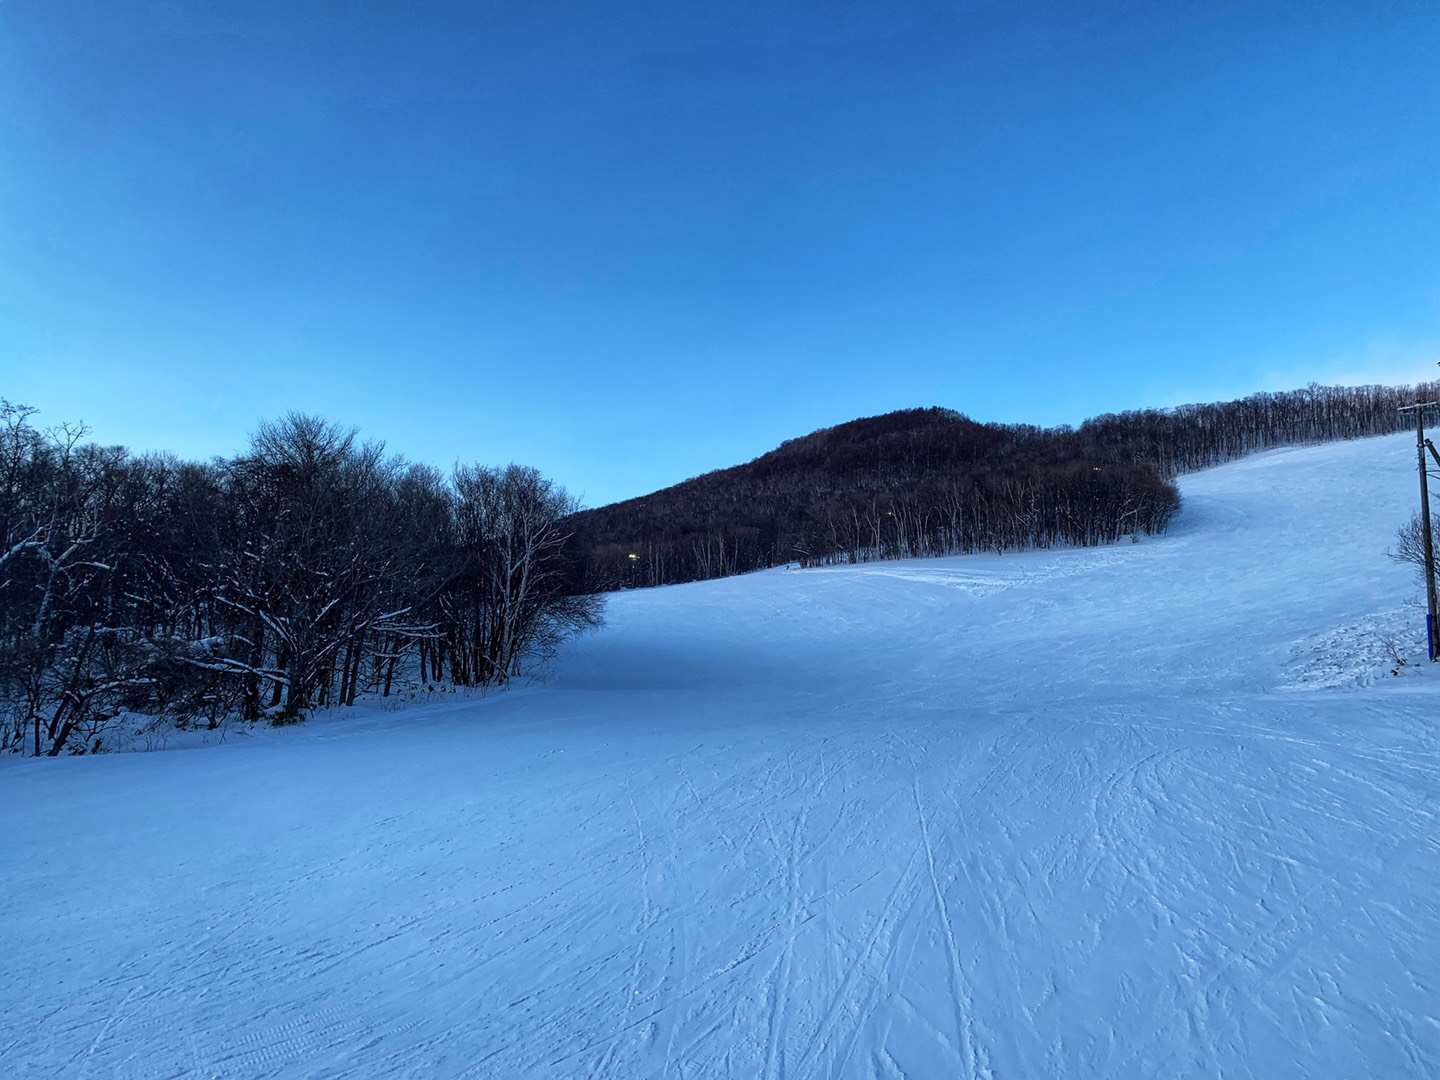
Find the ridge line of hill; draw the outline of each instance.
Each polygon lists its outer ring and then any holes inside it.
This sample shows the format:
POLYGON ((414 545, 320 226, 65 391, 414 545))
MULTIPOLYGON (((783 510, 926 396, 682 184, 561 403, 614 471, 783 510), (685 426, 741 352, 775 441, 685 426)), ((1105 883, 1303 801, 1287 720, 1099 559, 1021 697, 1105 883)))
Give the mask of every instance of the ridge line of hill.
POLYGON ((706 579, 796 562, 803 566, 1058 546, 1093 546, 1165 531, 1181 503, 1173 477, 1271 447, 1393 433, 1409 424, 1397 407, 1440 391, 1440 382, 1410 386, 1317 386, 1291 391, 1258 393, 1234 401, 1108 413, 1071 428, 978 422, 955 410, 937 406, 901 410, 833 425, 784 441, 750 461, 710 471, 657 491, 572 515, 570 548, 582 590, 597 591, 706 579))

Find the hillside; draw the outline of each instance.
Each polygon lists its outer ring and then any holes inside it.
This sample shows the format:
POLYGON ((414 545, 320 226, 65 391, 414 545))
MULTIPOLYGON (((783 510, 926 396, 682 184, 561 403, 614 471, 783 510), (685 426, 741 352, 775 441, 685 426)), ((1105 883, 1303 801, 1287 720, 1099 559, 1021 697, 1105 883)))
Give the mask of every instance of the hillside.
POLYGON ((1164 532, 1179 503, 1172 477, 1272 447, 1398 431, 1407 421, 1395 408, 1437 387, 1314 387, 1286 393, 1264 393, 1228 402, 1098 416, 1075 429, 980 423, 952 410, 939 408, 905 410, 844 423, 791 440, 748 463, 715 471, 642 497, 582 512, 571 519, 571 553, 583 591, 701 580, 791 563, 807 566, 994 551, 1108 544, 1124 537, 1164 532))
POLYGON ((926 407, 855 420, 793 439, 748 463, 709 473, 647 496, 580 513, 571 519, 587 584, 601 589, 705 579, 791 562, 806 566, 975 551, 1109 543, 1130 532, 1161 532, 1179 503, 1175 489, 1149 464, 1117 460, 1070 433, 1013 425, 981 424, 948 409, 926 407))
POLYGON ((1393 678, 1387 641, 1417 657, 1423 632, 1412 573, 1383 555, 1414 506, 1414 441, 1402 435, 1264 453, 1178 479, 1185 506, 1164 536, 1108 547, 785 570, 609 596, 606 628, 567 643, 546 683, 399 712, 365 708, 192 751, 0 762, 0 781, 13 796, 0 856, 0 1056, 8 1076, 735 1077, 1057 1076, 1422 1077, 1440 1074, 1434 988, 1440 985, 1436 677, 1427 665, 1393 678))

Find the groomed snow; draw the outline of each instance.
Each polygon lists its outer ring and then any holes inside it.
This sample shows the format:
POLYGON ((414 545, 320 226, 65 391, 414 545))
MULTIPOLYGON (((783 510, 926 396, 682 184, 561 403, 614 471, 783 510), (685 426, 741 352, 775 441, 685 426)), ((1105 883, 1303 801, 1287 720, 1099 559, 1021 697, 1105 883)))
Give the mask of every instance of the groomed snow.
POLYGON ((1435 674, 1414 667, 1393 678, 1382 637, 1417 651, 1413 575, 1383 556, 1414 503, 1414 442, 1399 436, 1270 453, 1183 479, 1185 509, 1169 537, 1111 548, 776 572, 612 597, 606 630, 572 644, 543 686, 399 711, 351 710, 200 750, 0 764, 5 819, 0 854, 0 1073, 6 1076, 943 1077, 1414 1077, 1440 1075, 1440 748, 1435 674))

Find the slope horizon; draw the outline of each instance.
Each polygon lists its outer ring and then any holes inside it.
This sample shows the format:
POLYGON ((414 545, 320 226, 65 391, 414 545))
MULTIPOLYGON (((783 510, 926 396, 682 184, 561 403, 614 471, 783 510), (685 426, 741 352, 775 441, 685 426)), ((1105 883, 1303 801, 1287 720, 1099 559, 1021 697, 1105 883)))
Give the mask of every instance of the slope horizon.
POLYGON ((1140 413, 1172 413, 1193 408, 1233 404, 1268 395, 1281 395, 1318 389, 1361 390, 1377 388, 1393 391, 1413 391, 1417 394, 1435 392, 1440 386, 1440 378, 1433 381, 1382 380, 1339 382, 1310 382, 1302 386, 1265 388, 1232 397, 1180 401, 1172 404, 1144 404, 1092 414, 1074 422, 1032 423, 1022 419, 1002 420, 979 418, 962 409, 942 404, 914 405, 863 414, 819 426, 803 433, 784 438, 770 448, 738 461, 703 470, 680 480, 633 495, 597 504, 584 504, 583 510, 598 510, 626 505, 668 492, 692 482, 757 463, 792 444, 873 421, 893 417, 919 416, 931 413, 944 413, 971 424, 989 427, 1033 429, 1043 433, 1069 432, 1111 417, 1140 413))
POLYGON ((718 469, 644 496, 575 513, 568 545, 579 591, 600 591, 722 576, 792 562, 802 565, 1109 543, 1126 533, 1163 533, 1180 502, 1174 477, 1263 448, 1393 432, 1409 422, 1399 409, 1440 384, 1412 386, 1310 387, 1295 391, 1256 394, 1233 401, 1114 413, 1059 427, 984 423, 944 407, 905 410, 852 420, 791 439, 748 462, 718 469))
MULTIPOLYGON (((1164 395, 1155 395, 1146 401, 1085 415, 1072 421, 1038 422, 1017 414, 1008 419, 980 418, 965 409, 940 403, 910 405, 857 414, 821 424, 801 433, 782 435, 775 441, 725 463, 715 464, 680 478, 601 502, 587 500, 583 489, 559 472, 546 473, 581 501, 583 510, 596 510, 620 506, 673 490, 700 479, 752 464, 788 444, 878 418, 940 410, 980 425, 1011 428, 1033 428, 1043 432, 1072 430, 1108 417, 1144 412, 1171 412, 1193 407, 1234 403, 1265 395, 1291 393, 1307 389, 1363 389, 1374 387, 1397 390, 1440 387, 1440 383, 1417 377, 1426 369, 1419 364, 1385 365, 1385 377, 1312 380, 1302 385, 1269 379, 1255 379, 1256 389, 1243 393, 1206 398, 1189 397, 1166 401, 1164 395)), ((244 441, 193 456, 153 438, 135 442, 105 437, 112 427, 104 416, 61 413, 16 394, 11 402, 35 407, 47 424, 81 424, 99 446, 122 446, 133 452, 172 455, 185 460, 208 461, 243 453, 244 441)), ((344 416, 301 408, 291 410, 335 422, 384 447, 402 455, 407 461, 446 469, 457 463, 483 460, 460 454, 450 466, 407 453, 382 432, 372 432, 344 416)), ((279 412, 255 417, 256 426, 279 417, 279 412)), ((516 455, 508 460, 528 465, 541 464, 516 455)), ((499 464, 499 458, 485 463, 499 464)))

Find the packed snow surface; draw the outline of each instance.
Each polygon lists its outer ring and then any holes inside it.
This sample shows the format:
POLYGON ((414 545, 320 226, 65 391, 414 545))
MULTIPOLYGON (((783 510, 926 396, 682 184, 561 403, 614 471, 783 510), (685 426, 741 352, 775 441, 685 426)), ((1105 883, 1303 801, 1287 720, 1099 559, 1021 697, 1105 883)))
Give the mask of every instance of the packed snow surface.
POLYGON ((1415 502, 1414 443, 1402 436, 1266 453, 1182 480, 1186 508, 1168 537, 1107 548, 774 572, 611 597, 606 630, 572 643, 541 686, 395 711, 340 710, 293 730, 229 734, 220 747, 0 765, 5 821, 0 847, 0 1072, 6 1076, 943 1077, 1411 1077, 1440 1075, 1440 746, 1435 675, 1415 664, 1393 677, 1388 638, 1415 657, 1419 618, 1413 574, 1384 556, 1415 502))

